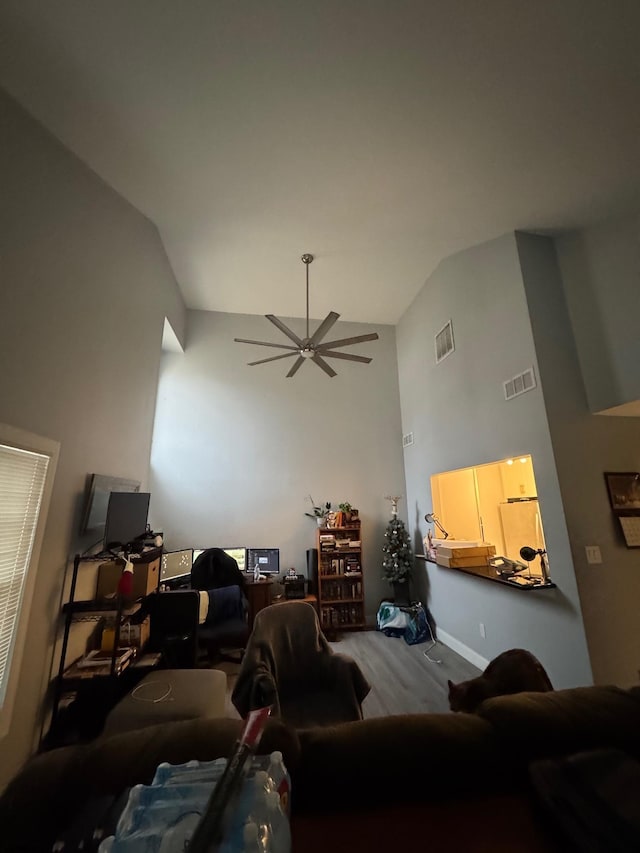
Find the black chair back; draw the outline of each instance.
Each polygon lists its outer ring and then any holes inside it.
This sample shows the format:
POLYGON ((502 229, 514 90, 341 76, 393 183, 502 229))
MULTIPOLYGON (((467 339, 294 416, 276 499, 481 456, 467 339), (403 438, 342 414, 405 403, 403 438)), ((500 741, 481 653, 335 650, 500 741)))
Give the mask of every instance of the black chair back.
POLYGON ((153 593, 146 598, 146 607, 150 616, 150 627, 149 650, 162 652, 164 666, 170 668, 191 668, 196 666, 199 612, 199 593, 195 590, 177 590, 153 593))
POLYGON ((218 589, 229 586, 238 586, 244 590, 244 577, 238 566, 237 561, 220 548, 210 548, 202 552, 194 562, 191 571, 191 589, 204 590, 218 589))

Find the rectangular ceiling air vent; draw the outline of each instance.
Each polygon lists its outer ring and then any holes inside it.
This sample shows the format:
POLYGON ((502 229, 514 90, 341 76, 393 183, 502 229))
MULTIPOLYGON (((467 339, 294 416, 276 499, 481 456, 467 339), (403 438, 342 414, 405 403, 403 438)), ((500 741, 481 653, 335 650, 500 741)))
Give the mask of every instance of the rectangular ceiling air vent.
POLYGON ((535 388, 537 385, 534 369, 531 367, 522 373, 503 383, 504 389, 505 399, 510 400, 535 388))
POLYGON ((414 441, 413 431, 403 435, 402 442, 403 448, 413 445, 414 441))
POLYGON ((449 320, 443 328, 436 333, 435 338, 435 343, 436 363, 439 363, 454 351, 455 347, 451 320, 449 320))

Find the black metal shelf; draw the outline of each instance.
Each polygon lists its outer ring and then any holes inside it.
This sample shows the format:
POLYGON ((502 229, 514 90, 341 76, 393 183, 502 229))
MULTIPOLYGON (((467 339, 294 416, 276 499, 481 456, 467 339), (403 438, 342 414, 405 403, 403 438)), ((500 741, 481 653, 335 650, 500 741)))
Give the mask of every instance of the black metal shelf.
POLYGON ((117 597, 112 599, 80 600, 66 602, 63 606, 62 610, 64 614, 91 613, 103 613, 120 611, 123 617, 131 616, 139 610, 141 606, 140 601, 128 606, 122 602, 117 597))

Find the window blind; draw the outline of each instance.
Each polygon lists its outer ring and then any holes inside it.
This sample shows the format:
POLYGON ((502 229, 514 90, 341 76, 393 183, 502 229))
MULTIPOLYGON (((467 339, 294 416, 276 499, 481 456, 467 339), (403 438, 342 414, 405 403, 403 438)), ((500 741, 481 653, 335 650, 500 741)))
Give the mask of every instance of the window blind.
POLYGON ((6 445, 0 443, 0 708, 4 702, 25 583, 32 551, 50 457, 42 454, 6 445))

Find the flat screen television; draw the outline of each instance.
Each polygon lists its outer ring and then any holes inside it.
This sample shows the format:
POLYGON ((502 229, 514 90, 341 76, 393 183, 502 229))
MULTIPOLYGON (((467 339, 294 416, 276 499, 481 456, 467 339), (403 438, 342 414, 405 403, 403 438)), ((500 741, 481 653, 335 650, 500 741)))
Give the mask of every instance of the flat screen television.
POLYGON ((120 492, 135 493, 139 492, 141 485, 138 481, 98 474, 93 474, 90 479, 85 506, 81 522, 80 533, 96 532, 99 534, 104 531, 106 521, 110 492, 120 492))
POLYGON ((107 548, 119 545, 129 545, 146 533, 150 493, 111 492, 109 499, 105 526, 104 545, 107 548))
POLYGON ((248 548, 246 556, 246 572, 254 572, 256 565, 261 574, 278 574, 280 569, 279 566, 279 548, 248 548))

